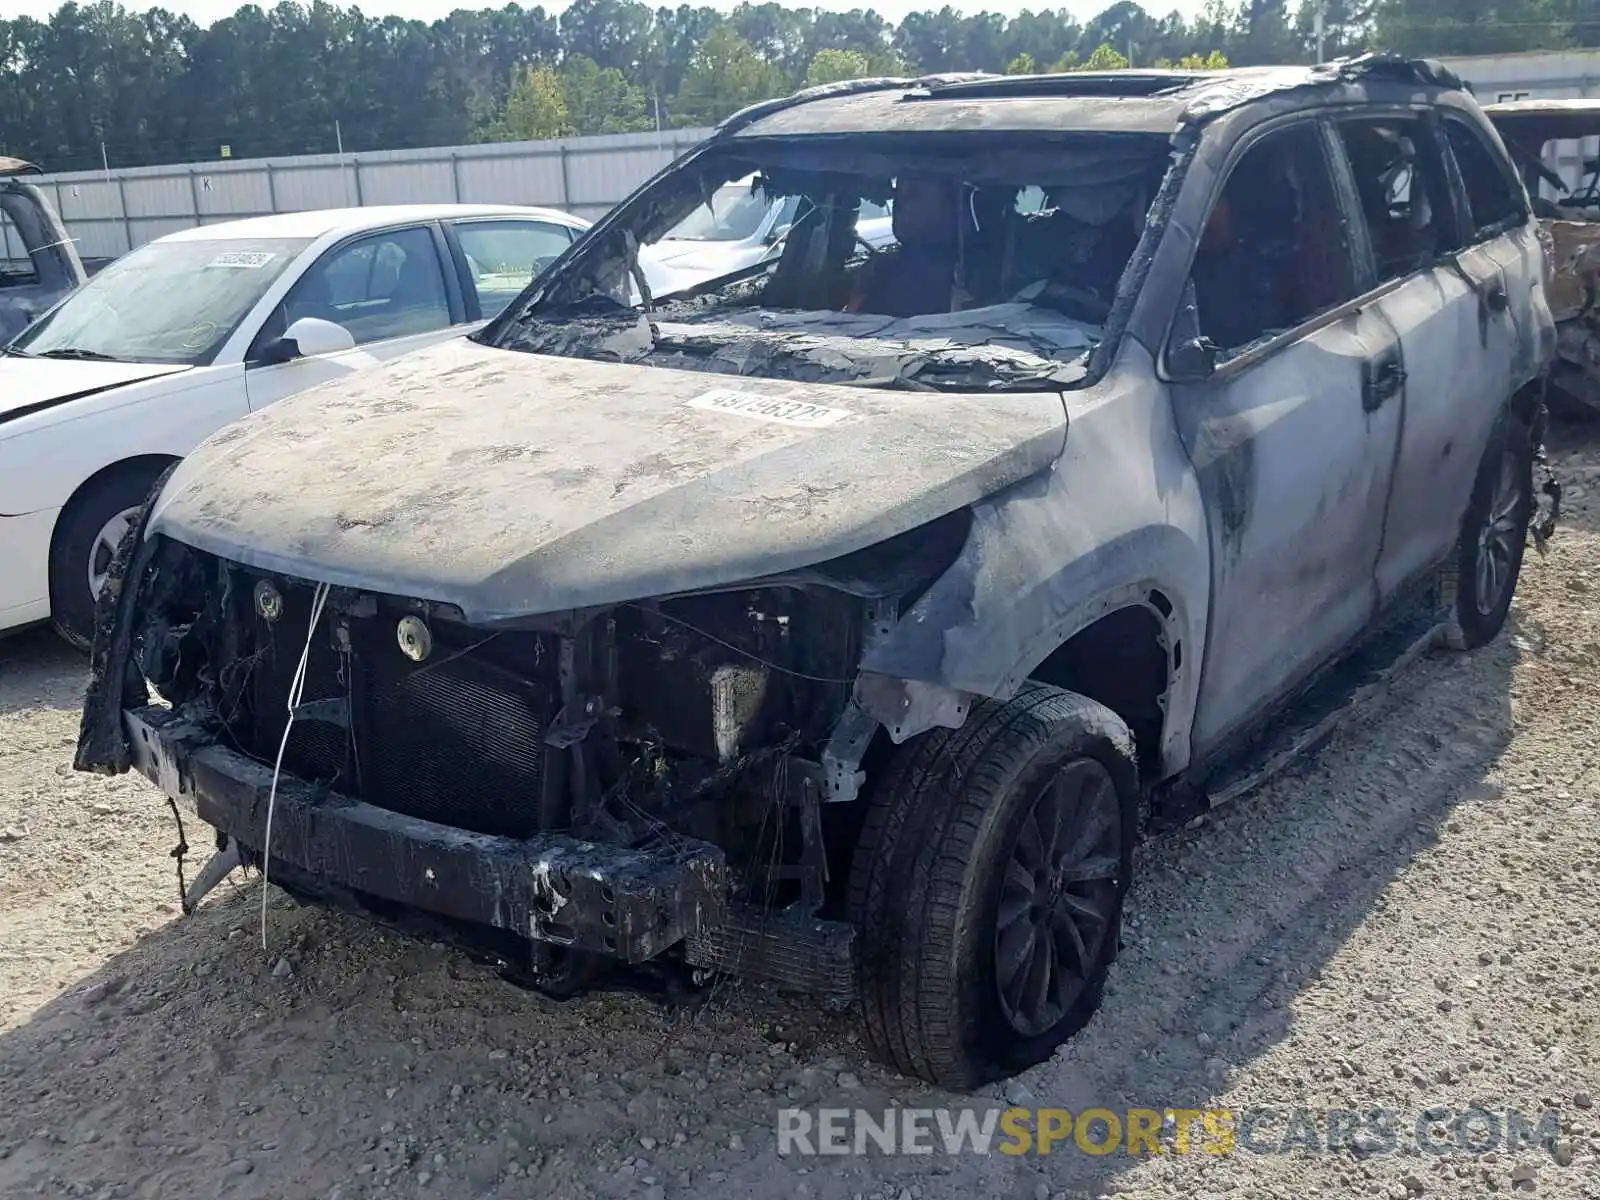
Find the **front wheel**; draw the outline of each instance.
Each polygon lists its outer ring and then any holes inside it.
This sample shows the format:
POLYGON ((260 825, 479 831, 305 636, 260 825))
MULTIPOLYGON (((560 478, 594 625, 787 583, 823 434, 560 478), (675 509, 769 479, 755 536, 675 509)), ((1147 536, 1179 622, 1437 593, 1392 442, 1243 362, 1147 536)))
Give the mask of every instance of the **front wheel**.
POLYGON ((60 635, 79 649, 88 650, 93 640, 96 604, 120 544, 133 525, 165 465, 126 464, 91 481, 73 498, 60 518, 52 545, 49 572, 52 622, 60 635))
POLYGON ((946 1087, 969 1088, 1039 1063, 1085 1024, 1097 1007, 1118 944, 1122 905, 1130 881, 1138 805, 1134 745, 1125 723, 1101 704, 1056 688, 1030 683, 1010 701, 976 704, 962 729, 933 731, 899 749, 870 801, 852 867, 851 906, 860 941, 861 993, 868 1036, 875 1054, 898 1070, 946 1087))
POLYGON ((1533 447, 1529 431, 1509 413, 1497 426, 1483 455, 1464 517, 1454 559, 1445 569, 1444 599, 1449 609, 1451 646, 1465 651, 1490 642, 1504 626, 1519 577, 1535 502, 1533 491, 1533 447))

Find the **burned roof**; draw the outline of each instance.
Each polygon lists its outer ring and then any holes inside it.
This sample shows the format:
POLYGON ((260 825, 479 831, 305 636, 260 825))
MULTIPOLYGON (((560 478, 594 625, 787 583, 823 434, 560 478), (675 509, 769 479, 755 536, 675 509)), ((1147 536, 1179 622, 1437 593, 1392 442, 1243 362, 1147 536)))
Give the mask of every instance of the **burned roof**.
POLYGON ((929 132, 1027 132, 1059 130, 1170 134, 1182 124, 1202 120, 1257 99, 1301 89, 1330 89, 1347 84, 1386 82, 1425 88, 1461 90, 1461 80, 1438 62, 1374 54, 1313 66, 1251 67, 1214 71, 1132 70, 1013 76, 974 73, 856 80, 827 85, 752 106, 729 118, 718 130, 717 137, 780 137, 814 135, 929 132))

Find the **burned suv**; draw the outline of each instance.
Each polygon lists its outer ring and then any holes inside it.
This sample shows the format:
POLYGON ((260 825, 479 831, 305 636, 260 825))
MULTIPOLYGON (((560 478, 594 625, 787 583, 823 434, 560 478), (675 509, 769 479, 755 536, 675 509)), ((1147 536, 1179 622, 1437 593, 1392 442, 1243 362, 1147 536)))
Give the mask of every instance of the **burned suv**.
POLYGON ((1311 69, 858 81, 747 109, 604 218, 484 332, 287 401, 221 431, 173 471, 130 536, 103 605, 77 766, 143 773, 217 830, 219 848, 185 905, 241 863, 293 893, 472 947, 524 981, 568 993, 643 964, 687 987, 732 972, 860 1005, 874 1049, 899 1070, 962 1087, 1038 1062, 1089 1018, 1114 958, 1136 837, 1232 795, 1323 728, 1350 687, 1432 635, 1472 648, 1501 629, 1540 502, 1541 375, 1553 342, 1536 224, 1499 139, 1455 79, 1426 63, 1370 58, 1311 69), (639 252, 736 179, 799 202, 781 255, 670 295, 650 295, 639 252), (894 247, 863 245, 860 211, 892 203, 894 247))

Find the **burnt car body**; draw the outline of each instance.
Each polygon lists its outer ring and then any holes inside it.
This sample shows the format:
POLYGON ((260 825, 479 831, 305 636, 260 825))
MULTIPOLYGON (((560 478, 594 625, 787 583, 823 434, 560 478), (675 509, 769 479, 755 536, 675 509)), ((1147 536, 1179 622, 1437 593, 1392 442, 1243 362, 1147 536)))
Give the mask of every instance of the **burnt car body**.
POLYGON ((0 247, 0 346, 4 345, 54 303, 86 281, 86 269, 53 206, 28 176, 40 174, 39 168, 22 160, 0 156, 0 212, 22 244, 0 247))
POLYGON ((1600 308, 1595 287, 1600 278, 1600 157, 1578 155, 1576 182, 1568 182, 1547 160, 1556 142, 1584 142, 1600 134, 1600 99, 1567 100, 1521 100, 1485 106, 1523 177, 1544 230, 1550 262, 1549 301, 1558 329, 1557 358, 1551 375, 1554 392, 1568 407, 1592 415, 1600 412, 1600 308))
POLYGON ((1323 726, 1299 718, 1356 660, 1392 662, 1424 632, 1467 647, 1492 638, 1506 615, 1534 508, 1543 372, 1553 340, 1536 225, 1501 143, 1457 80, 1427 63, 1372 58, 1308 69, 861 81, 809 91, 741 113, 594 227, 487 330, 231 425, 177 466, 130 535, 104 597, 77 763, 85 771, 141 771, 219 831, 219 852, 189 900, 241 862, 294 892, 467 943, 549 990, 578 989, 612 963, 669 962, 694 976, 742 972, 862 1005, 873 1048, 902 1070, 963 1087, 1037 1061, 1088 1019, 1113 958, 1135 836, 1230 794, 1323 726), (811 200, 776 262, 672 296, 649 297, 637 252, 724 182, 754 175, 772 192, 811 200), (892 185, 901 260, 857 246, 855 215, 892 185))

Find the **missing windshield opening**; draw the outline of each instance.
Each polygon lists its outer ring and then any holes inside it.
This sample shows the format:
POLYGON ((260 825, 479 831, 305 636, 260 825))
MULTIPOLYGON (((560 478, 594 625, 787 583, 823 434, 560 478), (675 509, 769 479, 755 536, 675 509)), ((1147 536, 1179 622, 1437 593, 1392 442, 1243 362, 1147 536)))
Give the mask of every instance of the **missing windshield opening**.
POLYGON ((708 152, 669 174, 628 205, 513 318, 490 334, 501 348, 728 374, 899 388, 971 391, 1061 389, 1082 383, 1089 354, 1104 337, 1117 289, 1144 233, 1148 211, 1171 161, 1166 138, 1129 135, 1071 134, 987 140, 980 154, 965 137, 795 137, 708 152))

